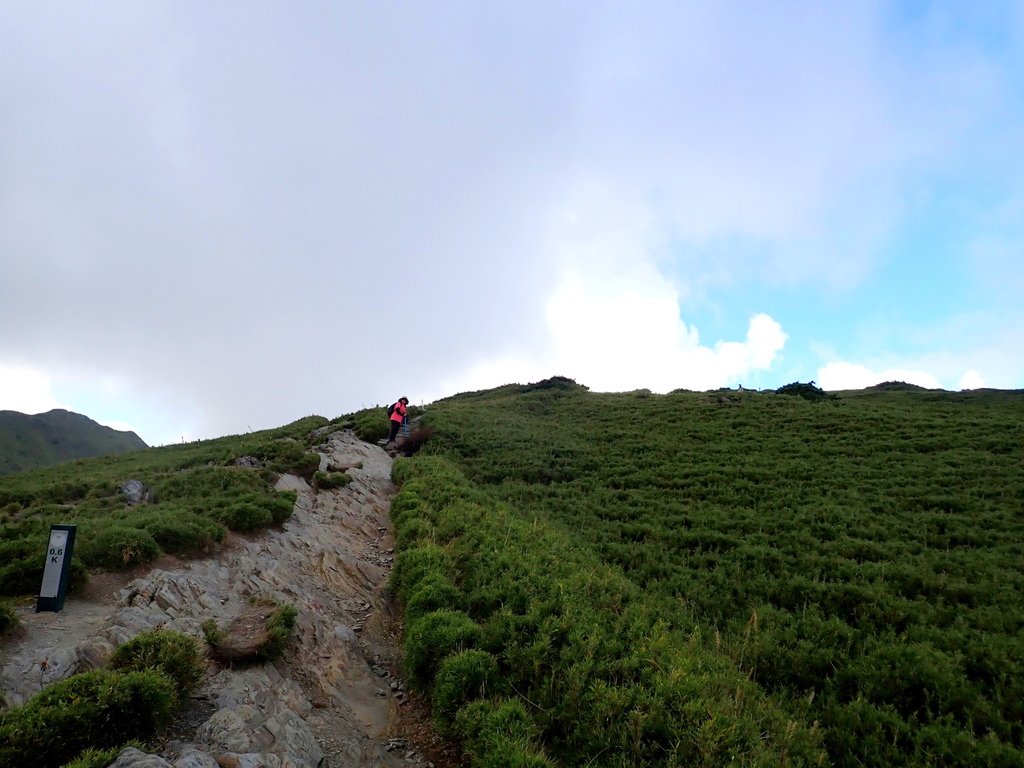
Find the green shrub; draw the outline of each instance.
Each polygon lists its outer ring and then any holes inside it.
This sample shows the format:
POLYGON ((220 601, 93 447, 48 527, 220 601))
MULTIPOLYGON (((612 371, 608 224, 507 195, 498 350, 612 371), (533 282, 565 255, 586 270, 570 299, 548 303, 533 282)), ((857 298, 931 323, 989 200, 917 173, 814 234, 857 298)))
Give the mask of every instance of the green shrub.
POLYGON ((147 531, 125 525, 111 524, 102 527, 91 539, 85 539, 76 551, 87 565, 104 567, 112 569, 125 569, 150 562, 160 555, 161 551, 152 534, 147 531))
POLYGON ((109 749, 136 738, 147 739, 168 721, 176 697, 174 684, 166 675, 152 670, 122 674, 106 670, 91 670, 54 683, 24 705, 0 713, 0 768, 48 768, 61 765, 75 758, 85 749, 109 749))
POLYGON ((471 702, 458 711, 453 729, 463 742, 475 768, 554 768, 554 763, 545 756, 540 746, 539 730, 519 699, 506 700, 488 700, 471 702))
POLYGON ((378 407, 363 410, 349 415, 346 422, 360 440, 375 443, 386 438, 389 432, 389 418, 384 407, 378 407))
POLYGON ((136 526, 149 532, 163 552, 172 553, 188 553, 208 550, 213 543, 223 541, 226 533, 224 527, 215 521, 188 511, 179 510, 165 510, 138 518, 135 522, 136 526))
POLYGON ((266 527, 272 524, 274 519, 272 511, 263 505, 247 501, 242 501, 233 504, 218 511, 219 518, 228 528, 238 531, 248 531, 266 527))
POLYGON ((447 657, 441 663, 434 681, 432 693, 432 714, 437 724, 442 728, 446 728, 453 724, 457 711, 468 702, 499 693, 494 689, 501 683, 497 662, 491 654, 477 649, 470 649, 447 657))
POLYGON ((405 662, 407 670, 414 684, 427 689, 444 657, 475 646, 480 639, 480 628, 463 612, 442 610, 433 612, 409 623, 405 641, 405 662))
POLYGON ((432 574, 446 580, 449 566, 449 557, 442 547, 425 542, 421 545, 401 552, 396 556, 391 577, 392 586, 400 602, 407 603, 413 587, 432 574))
POLYGON ((808 383, 794 382, 783 386, 775 390, 776 394, 797 396, 810 401, 838 400, 837 395, 830 395, 814 384, 816 383, 812 381, 808 383))
POLYGON ((317 471, 313 477, 314 484, 317 488, 326 490, 346 486, 352 481, 353 477, 346 472, 331 472, 317 471))
POLYGON ((117 746, 112 748, 101 750, 90 748, 83 751, 72 761, 64 765, 62 768, 106 768, 115 761, 124 748, 123 746, 117 746))
POLYGON ((404 608, 406 621, 412 621, 434 611, 443 609, 458 610, 463 608, 464 596, 448 577, 441 573, 435 572, 425 576, 416 582, 408 593, 404 608))
POLYGON ((259 658, 266 660, 272 660, 281 656, 291 638, 297 615, 297 609, 292 605, 281 606, 268 620, 268 641, 260 651, 259 658))
POLYGON ((320 466, 320 455, 307 451, 304 444, 293 439, 287 438, 268 443, 261 451, 257 452, 257 457, 267 462, 268 468, 275 472, 283 474, 288 473, 295 474, 310 479, 320 466))
POLYGON ((268 506, 270 511, 273 524, 279 525, 291 517, 293 513, 298 494, 294 491, 279 491, 270 501, 268 506))
POLYGON ((219 626, 215 620, 211 618, 202 622, 201 627, 206 641, 212 649, 217 649, 222 643, 225 636, 225 632, 219 626))
POLYGON ((407 550, 420 543, 429 543, 434 531, 434 527, 431 522, 423 518, 413 518, 405 521, 398 533, 396 544, 399 551, 407 550))
POLYGON ((20 625, 20 620, 12 605, 5 601, 0 600, 0 637, 13 633, 20 625))
POLYGON ((115 671, 141 671, 147 669, 154 669, 165 674, 176 683, 179 700, 186 698, 202 681, 204 674, 204 665, 198 642, 189 635, 169 630, 156 630, 141 634, 118 647, 110 659, 109 668, 115 671))
POLYGON ((26 557, 7 561, 0 569, 0 595, 13 596, 30 594, 38 590, 41 583, 44 566, 43 558, 37 554, 45 551, 41 544, 35 557, 26 557))

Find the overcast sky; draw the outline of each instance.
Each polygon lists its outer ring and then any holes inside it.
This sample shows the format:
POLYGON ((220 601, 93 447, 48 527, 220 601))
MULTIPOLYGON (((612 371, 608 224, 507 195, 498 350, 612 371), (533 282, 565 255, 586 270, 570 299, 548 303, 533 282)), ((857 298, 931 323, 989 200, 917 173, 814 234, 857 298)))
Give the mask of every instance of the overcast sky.
POLYGON ((329 417, 406 395, 416 404, 462 391, 564 374, 596 390, 766 388, 810 379, 829 390, 900 380, 947 389, 1024 386, 1024 2, 997 2, 540 2, 34 2, 5 3, 0 31, 0 408, 35 413, 62 406, 160 444, 274 427, 313 413, 329 417))

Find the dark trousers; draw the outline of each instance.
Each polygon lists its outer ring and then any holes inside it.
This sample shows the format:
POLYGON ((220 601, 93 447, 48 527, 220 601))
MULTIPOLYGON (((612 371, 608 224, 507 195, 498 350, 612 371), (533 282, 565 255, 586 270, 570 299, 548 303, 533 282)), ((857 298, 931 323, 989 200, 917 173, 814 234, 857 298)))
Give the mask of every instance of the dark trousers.
POLYGON ((402 423, 396 420, 391 420, 390 425, 390 430, 388 440, 388 442, 394 442, 402 423))

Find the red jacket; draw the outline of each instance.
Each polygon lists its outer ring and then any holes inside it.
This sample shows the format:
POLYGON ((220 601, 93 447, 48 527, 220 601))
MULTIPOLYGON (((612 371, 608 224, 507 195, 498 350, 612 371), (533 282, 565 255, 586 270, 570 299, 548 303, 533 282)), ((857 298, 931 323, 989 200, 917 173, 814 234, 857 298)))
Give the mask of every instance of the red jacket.
POLYGON ((407 411, 406 405, 399 401, 395 405, 394 411, 392 413, 390 419, 392 421, 397 421, 400 423, 404 422, 407 411))

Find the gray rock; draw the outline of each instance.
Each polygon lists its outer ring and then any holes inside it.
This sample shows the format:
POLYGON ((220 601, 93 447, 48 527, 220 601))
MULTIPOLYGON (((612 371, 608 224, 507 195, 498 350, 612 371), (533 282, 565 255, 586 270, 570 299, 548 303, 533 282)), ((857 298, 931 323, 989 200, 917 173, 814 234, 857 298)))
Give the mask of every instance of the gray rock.
POLYGON ((172 768, 219 768, 219 765, 213 757, 205 753, 190 748, 183 751, 180 757, 172 763, 172 768))
POLYGON ((217 762, 221 768, 282 768, 282 760, 274 754, 252 753, 240 754, 232 753, 226 753, 218 755, 217 762))
POLYGON ((112 644, 103 638, 97 637, 83 641, 76 648, 80 669, 87 670, 105 667, 115 650, 112 644))
POLYGON ((107 768, 171 768, 171 764, 163 758, 158 756, 145 753, 133 747, 128 747, 122 751, 114 762, 107 768))
POLYGON ((262 466, 262 462, 254 456, 244 456, 234 459, 234 465, 249 468, 259 468, 262 466))
POLYGON ((254 707, 244 705, 237 708, 228 708, 220 709, 199 728, 196 735, 199 741, 217 749, 235 753, 247 753, 258 745, 252 742, 250 720, 256 719, 254 707))
POLYGON ((129 505, 136 505, 144 503, 151 499, 151 493, 150 489, 137 479, 132 479, 126 481, 119 486, 118 490, 125 498, 129 505))

